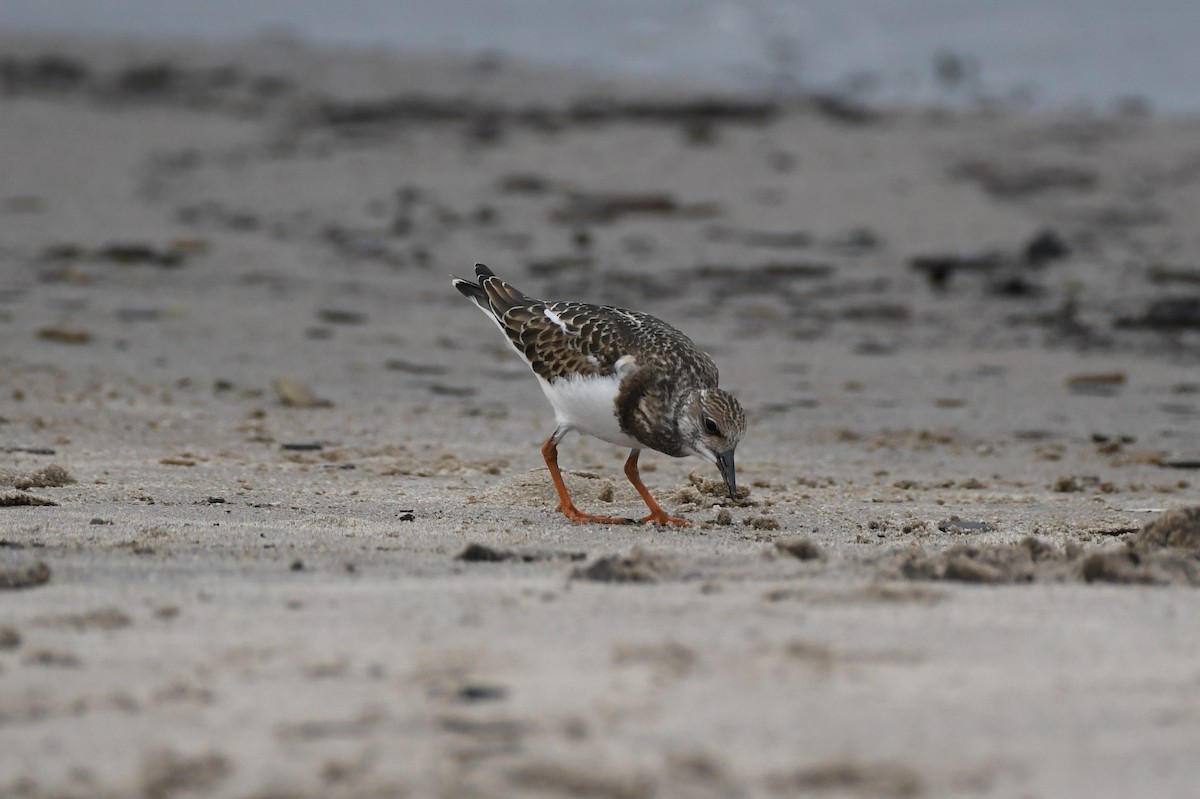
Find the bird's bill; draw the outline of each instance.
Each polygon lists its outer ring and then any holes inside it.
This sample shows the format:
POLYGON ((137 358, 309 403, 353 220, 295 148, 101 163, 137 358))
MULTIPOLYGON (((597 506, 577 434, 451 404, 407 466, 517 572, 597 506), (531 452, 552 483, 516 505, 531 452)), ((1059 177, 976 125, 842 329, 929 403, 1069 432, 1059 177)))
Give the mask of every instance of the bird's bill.
POLYGON ((734 450, 730 450, 716 455, 716 464, 729 490, 729 494, 731 498, 736 499, 737 495, 734 450))

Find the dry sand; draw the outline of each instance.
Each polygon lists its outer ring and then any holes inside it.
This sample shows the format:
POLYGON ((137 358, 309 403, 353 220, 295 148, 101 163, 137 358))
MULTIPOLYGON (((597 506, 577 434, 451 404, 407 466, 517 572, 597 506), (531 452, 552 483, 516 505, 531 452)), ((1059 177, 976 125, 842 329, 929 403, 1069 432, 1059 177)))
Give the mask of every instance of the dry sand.
MULTIPOLYGON (((316 52, 279 38, 224 49, 165 43, 8 38, 0 40, 0 757, 0 797, 749 796, 1186 797, 1200 784, 1200 566, 1194 517, 1171 516, 1172 534, 1136 532, 1167 508, 1199 505, 1200 402, 1200 119, 859 108, 842 100, 700 102, 686 90, 617 85, 505 63, 316 52), (534 380, 447 279, 480 259, 533 295, 634 306, 676 323, 711 352, 751 419, 738 459, 746 501, 721 501, 707 464, 646 453, 643 475, 666 508, 694 520, 688 529, 574 526, 559 515, 537 448, 553 423, 534 380)), ((582 509, 640 514, 613 447, 571 437, 560 456, 582 509)))

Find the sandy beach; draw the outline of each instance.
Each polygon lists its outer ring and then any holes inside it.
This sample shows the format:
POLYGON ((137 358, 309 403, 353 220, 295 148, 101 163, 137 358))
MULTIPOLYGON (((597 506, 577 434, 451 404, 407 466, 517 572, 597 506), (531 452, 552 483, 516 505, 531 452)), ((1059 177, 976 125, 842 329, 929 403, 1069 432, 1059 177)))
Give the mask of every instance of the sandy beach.
MULTIPOLYGON (((863 107, 844 97, 718 97, 681 86, 617 82, 506 61, 312 49, 280 35, 238 45, 0 36, 0 797, 906 797, 1191 797, 1200 775, 1200 119, 1147 114, 863 107), (737 458, 744 499, 723 497, 715 467, 645 451, 642 476, 667 511, 692 520, 687 528, 575 525, 562 516, 538 448, 554 423, 537 383, 487 320, 449 285, 479 260, 531 295, 638 308, 675 324, 712 355, 750 422, 737 458)), ((572 435, 559 458, 581 510, 640 517, 644 507, 620 471, 626 451, 572 435)))

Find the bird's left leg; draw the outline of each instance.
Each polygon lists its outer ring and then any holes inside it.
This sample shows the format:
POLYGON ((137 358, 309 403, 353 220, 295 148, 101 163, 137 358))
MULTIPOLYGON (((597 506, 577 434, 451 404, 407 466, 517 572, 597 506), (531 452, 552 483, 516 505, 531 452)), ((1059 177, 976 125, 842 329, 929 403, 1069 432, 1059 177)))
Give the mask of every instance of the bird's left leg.
POLYGON ((541 450, 559 498, 560 503, 557 509, 573 522, 588 523, 621 524, 628 524, 634 520, 621 517, 600 516, 579 511, 575 506, 569 494, 557 463, 557 443, 567 430, 556 430, 554 434, 544 442, 541 450))

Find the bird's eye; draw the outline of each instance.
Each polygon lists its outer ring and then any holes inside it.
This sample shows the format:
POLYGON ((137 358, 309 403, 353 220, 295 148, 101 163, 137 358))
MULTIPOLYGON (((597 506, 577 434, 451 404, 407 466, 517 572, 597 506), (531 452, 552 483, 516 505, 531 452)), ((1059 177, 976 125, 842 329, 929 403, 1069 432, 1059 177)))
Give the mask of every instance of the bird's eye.
POLYGON ((710 434, 716 436, 720 436, 720 429, 714 420, 707 416, 704 420, 705 429, 710 434))

